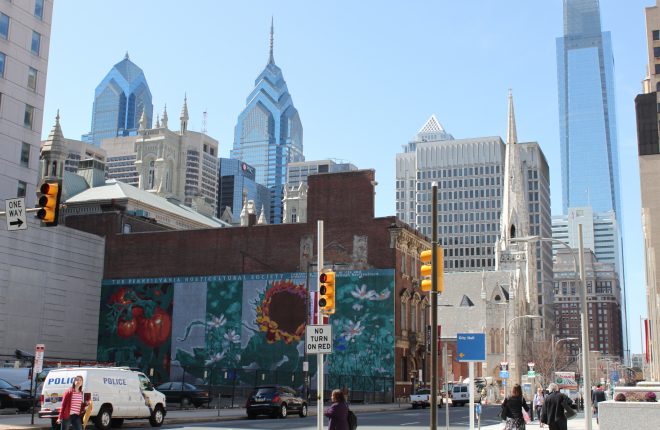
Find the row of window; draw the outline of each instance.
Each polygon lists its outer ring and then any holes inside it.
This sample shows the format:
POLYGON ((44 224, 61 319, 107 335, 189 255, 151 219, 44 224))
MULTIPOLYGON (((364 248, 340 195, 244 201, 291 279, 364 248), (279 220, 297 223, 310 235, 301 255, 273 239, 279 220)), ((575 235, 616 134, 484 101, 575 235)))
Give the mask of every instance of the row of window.
MULTIPOLYGON (((27 87, 30 91, 35 92, 37 91, 37 78, 38 72, 35 68, 28 66, 27 79, 27 87)), ((0 52, 0 78, 5 78, 5 73, 7 61, 7 57, 5 53, 0 52)))
MULTIPOLYGON (((9 38, 10 26, 10 17, 4 13, 0 13, 0 37, 6 40, 10 39, 9 38)), ((40 54, 41 41, 42 35, 33 29, 31 42, 30 47, 31 52, 35 55, 39 56, 40 54)), ((43 15, 43 4, 42 2, 41 13, 43 15)))

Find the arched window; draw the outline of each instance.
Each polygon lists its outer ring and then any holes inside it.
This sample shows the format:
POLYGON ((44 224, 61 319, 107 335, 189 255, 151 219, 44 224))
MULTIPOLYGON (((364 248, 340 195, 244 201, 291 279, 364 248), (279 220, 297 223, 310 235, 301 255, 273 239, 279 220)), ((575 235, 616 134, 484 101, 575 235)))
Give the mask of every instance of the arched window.
POLYGON ((147 189, 151 190, 152 189, 154 188, 155 178, 155 163, 152 159, 149 163, 148 180, 148 185, 147 189))
POLYGON ((417 316, 418 302, 414 301, 411 305, 411 331, 416 332, 417 330, 417 316))
POLYGON ((400 308, 401 314, 401 330, 407 330, 407 304, 404 300, 403 302, 402 300, 400 308))
POLYGON ((510 236, 511 238, 515 238, 516 236, 516 230, 515 225, 512 224, 510 228, 510 236))
POLYGON ((660 83, 659 81, 656 85, 656 91, 660 91, 660 83))
POLYGON ((53 161, 52 167, 51 176, 55 177, 59 176, 57 174, 57 160, 53 161))

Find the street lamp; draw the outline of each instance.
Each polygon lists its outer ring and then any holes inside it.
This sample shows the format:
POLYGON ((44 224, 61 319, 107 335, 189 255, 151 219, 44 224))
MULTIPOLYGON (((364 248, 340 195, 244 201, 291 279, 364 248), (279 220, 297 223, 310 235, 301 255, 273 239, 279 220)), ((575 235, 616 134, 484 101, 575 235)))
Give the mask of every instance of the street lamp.
POLYGON ((560 342, 565 341, 570 341, 579 340, 579 338, 572 337, 568 337, 566 338, 562 338, 553 343, 553 347, 552 351, 553 355, 553 379, 556 372, 556 347, 560 342))
MULTIPOLYGON (((575 249, 571 248, 568 244, 560 240, 553 238, 546 238, 538 236, 529 236, 509 239, 513 242, 518 242, 549 241, 560 244, 569 250, 573 256, 575 264, 575 273, 579 269, 579 278, 580 288, 578 288, 580 294, 582 351, 589 351, 589 342, 587 298, 585 269, 583 260, 584 260, 582 224, 578 224, 579 256, 579 263, 575 253, 575 249)), ((592 430, 592 422, 591 399, 586 392, 586 388, 591 386, 588 354, 582 354, 583 368, 583 375, 585 390, 584 401, 585 399, 585 412, 584 416, 585 422, 585 430, 592 430)))
MULTIPOLYGON (((513 318, 508 322, 505 334, 506 334, 507 340, 506 338, 505 340, 504 347, 504 354, 505 360, 508 364, 508 360, 507 353, 508 355, 507 344, 508 344, 507 339, 511 338, 509 332, 511 327, 511 323, 518 319, 526 318, 533 319, 537 319, 542 318, 541 316, 537 315, 532 315, 526 314, 528 315, 521 315, 513 318)), ((507 389, 505 391, 505 395, 507 391, 508 393, 508 386, 510 385, 507 385, 507 389)), ((515 364, 518 365, 518 363, 515 364)))

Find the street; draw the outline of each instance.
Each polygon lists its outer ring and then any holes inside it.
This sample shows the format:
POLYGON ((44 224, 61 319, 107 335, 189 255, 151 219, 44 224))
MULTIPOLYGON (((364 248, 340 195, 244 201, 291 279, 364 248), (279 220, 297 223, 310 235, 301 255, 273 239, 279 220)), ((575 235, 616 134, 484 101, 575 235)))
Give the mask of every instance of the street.
MULTIPOLYGON (((403 427, 413 429, 429 429, 429 409, 419 409, 404 408, 395 410, 376 412, 357 412, 358 422, 358 428, 391 429, 398 429, 403 427)), ((163 428, 174 429, 204 429, 208 428, 233 429, 307 429, 311 430, 316 428, 316 416, 309 416, 303 419, 296 416, 292 416, 285 419, 277 419, 262 417, 253 420, 245 419, 221 422, 201 423, 190 425, 177 425, 167 426, 167 420, 163 428)), ((468 407, 450 408, 450 429, 465 429, 469 427, 468 407)), ((499 405, 489 405, 482 408, 482 426, 497 424, 499 420, 496 416, 500 408, 499 405)), ((438 429, 445 429, 445 409, 438 409, 438 429)), ((327 429, 327 419, 324 424, 327 429)), ((475 420, 475 428, 477 424, 475 420)))

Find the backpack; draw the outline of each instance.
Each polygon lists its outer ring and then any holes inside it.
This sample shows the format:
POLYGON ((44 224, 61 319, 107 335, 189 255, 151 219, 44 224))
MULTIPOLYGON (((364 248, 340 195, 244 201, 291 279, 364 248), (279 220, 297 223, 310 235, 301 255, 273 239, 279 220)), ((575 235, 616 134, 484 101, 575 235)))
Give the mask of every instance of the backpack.
POLYGON ((349 430, 354 430, 358 427, 357 418, 353 411, 352 412, 349 408, 347 418, 348 422, 349 430))

